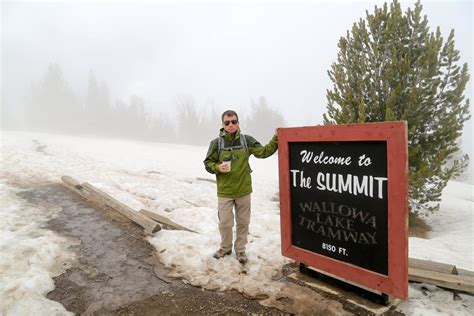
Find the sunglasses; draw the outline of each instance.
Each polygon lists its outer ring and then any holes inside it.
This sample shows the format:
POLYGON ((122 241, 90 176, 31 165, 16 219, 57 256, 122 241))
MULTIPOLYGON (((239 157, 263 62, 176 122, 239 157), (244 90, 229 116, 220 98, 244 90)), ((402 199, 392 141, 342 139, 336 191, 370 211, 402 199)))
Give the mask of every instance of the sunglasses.
POLYGON ((229 121, 225 121, 223 122, 225 126, 231 125, 229 124, 232 123, 234 125, 238 124, 238 120, 227 120, 229 121))

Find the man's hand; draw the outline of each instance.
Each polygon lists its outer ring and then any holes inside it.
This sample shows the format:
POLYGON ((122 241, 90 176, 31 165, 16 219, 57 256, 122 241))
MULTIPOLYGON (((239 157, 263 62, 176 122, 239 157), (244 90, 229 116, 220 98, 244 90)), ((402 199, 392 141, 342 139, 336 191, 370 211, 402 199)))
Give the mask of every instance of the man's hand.
POLYGON ((223 163, 219 165, 218 168, 219 172, 224 173, 225 173, 229 172, 229 168, 230 169, 228 164, 224 163, 223 163))

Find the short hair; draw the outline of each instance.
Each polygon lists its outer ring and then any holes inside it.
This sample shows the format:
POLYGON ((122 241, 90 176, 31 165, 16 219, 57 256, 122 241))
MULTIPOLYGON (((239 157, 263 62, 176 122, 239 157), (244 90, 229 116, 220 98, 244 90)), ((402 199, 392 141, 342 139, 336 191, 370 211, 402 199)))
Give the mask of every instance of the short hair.
POLYGON ((237 122, 239 120, 238 115, 234 110, 227 110, 223 112, 221 118, 222 122, 224 121, 224 117, 227 116, 235 116, 237 118, 237 122))

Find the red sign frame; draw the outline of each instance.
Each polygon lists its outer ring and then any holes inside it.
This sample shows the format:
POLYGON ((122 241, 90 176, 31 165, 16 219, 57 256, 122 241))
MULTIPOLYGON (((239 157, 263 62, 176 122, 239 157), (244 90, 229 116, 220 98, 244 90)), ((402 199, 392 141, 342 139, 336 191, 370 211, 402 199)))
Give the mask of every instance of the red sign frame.
POLYGON ((408 293, 408 167, 407 126, 405 122, 390 122, 338 125, 290 128, 278 128, 279 158, 280 210, 282 251, 282 255, 290 258, 353 283, 402 299, 407 299, 408 293), (386 141, 387 145, 388 209, 388 276, 364 269, 360 267, 312 252, 292 245, 292 231, 290 197, 289 143, 296 142, 340 142, 342 141, 386 141))

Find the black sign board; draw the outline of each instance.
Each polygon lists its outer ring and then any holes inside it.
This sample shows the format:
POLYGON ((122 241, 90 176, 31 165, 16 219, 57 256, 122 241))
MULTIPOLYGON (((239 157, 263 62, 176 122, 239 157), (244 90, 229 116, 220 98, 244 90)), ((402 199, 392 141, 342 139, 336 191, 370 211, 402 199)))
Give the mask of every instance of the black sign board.
POLYGON ((368 270, 385 275, 388 275, 388 209, 387 194, 388 190, 387 171, 387 141, 339 141, 337 142, 302 142, 288 143, 291 205, 291 239, 294 246, 328 257, 355 265, 368 270))
POLYGON ((278 128, 278 136, 281 234, 282 254, 321 273, 383 294, 405 299, 408 295, 408 168, 407 125, 404 121, 355 124, 278 128))

